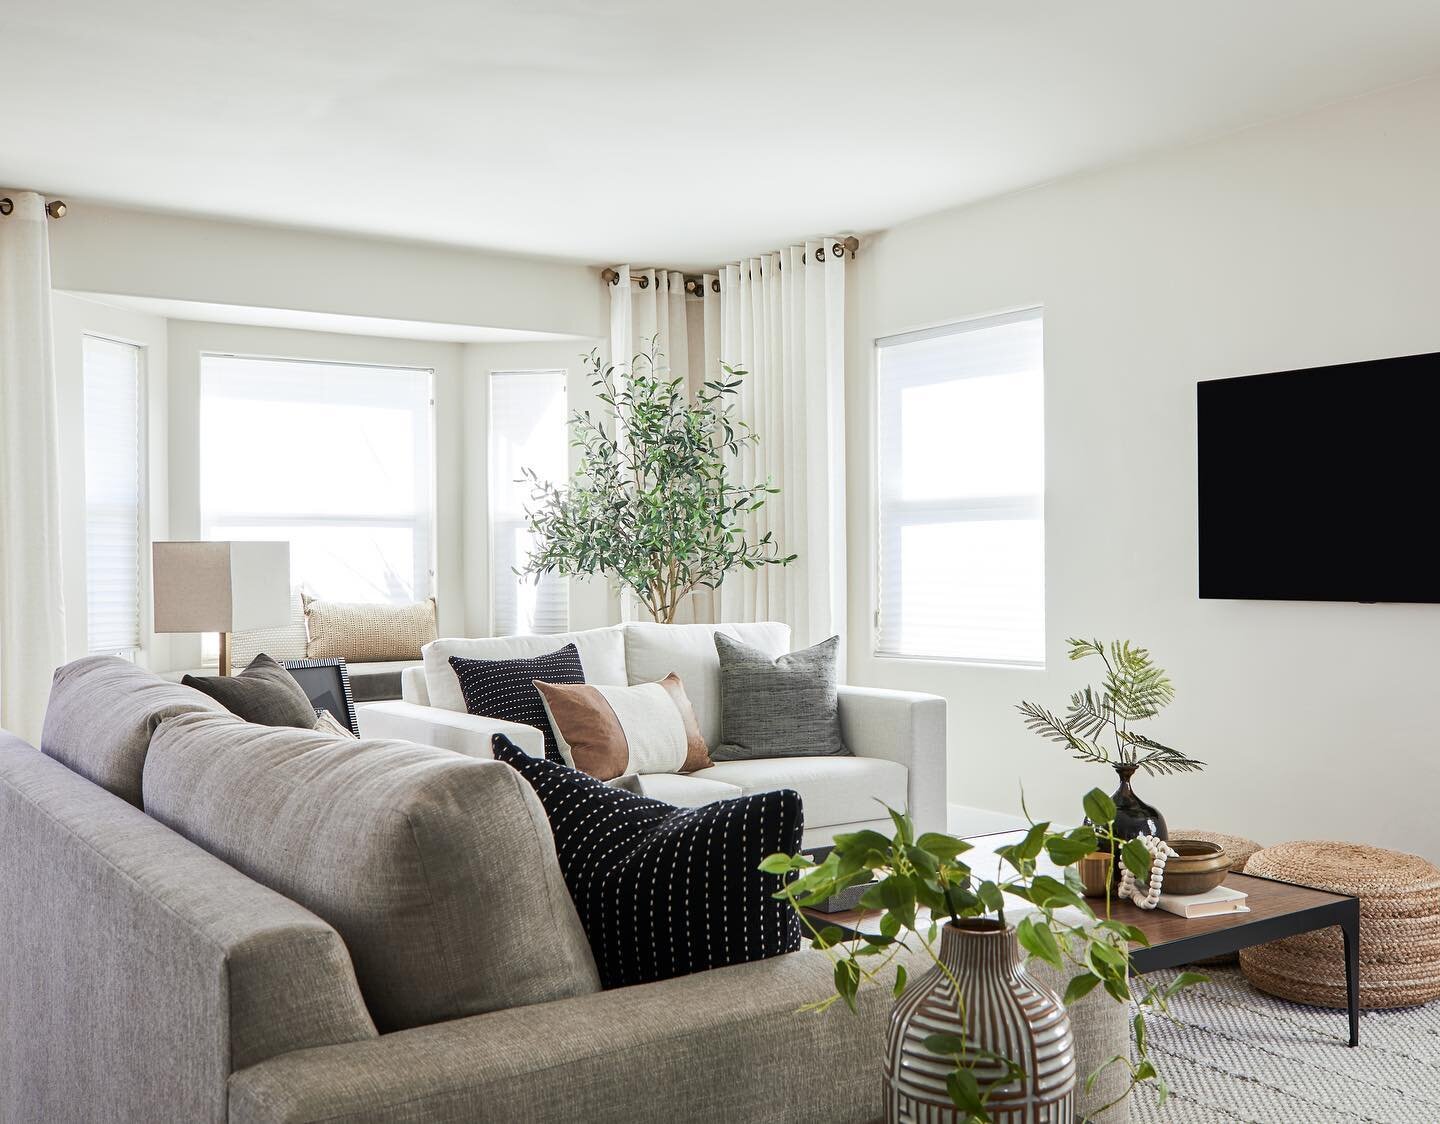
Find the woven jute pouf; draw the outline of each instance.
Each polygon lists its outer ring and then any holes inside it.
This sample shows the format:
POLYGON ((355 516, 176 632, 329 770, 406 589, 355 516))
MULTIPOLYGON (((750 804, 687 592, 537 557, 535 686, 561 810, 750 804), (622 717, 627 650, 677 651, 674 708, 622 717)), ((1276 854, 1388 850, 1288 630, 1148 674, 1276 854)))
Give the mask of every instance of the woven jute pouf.
MULTIPOLYGON (((1361 900, 1360 1003, 1366 1009, 1412 1006, 1440 997, 1440 869, 1419 856, 1359 844, 1301 840, 1259 850, 1246 863, 1245 873, 1356 896, 1361 900)), ((1240 953, 1241 970, 1252 985, 1275 996, 1306 1004, 1339 1008, 1346 1007, 1343 944, 1339 929, 1331 928, 1246 949, 1240 953)))
MULTIPOLYGON (((1249 858, 1260 849, 1260 844, 1244 837, 1200 829, 1171 829, 1169 833, 1171 839, 1194 839, 1219 845, 1231 863, 1230 869, 1235 872, 1242 872, 1249 858)), ((1238 954, 1230 953, 1197 961, 1197 965, 1206 967, 1235 965, 1239 959, 1238 954)))

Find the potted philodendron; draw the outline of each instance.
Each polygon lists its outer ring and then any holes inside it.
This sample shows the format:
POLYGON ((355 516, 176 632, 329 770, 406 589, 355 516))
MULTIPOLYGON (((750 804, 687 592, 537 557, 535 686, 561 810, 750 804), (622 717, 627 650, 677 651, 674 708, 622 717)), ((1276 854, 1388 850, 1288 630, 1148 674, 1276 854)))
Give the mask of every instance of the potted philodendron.
POLYGON ((1148 651, 1124 641, 1069 639, 1071 662, 1096 657, 1104 664, 1105 675, 1100 687, 1087 686, 1072 694, 1063 719, 1039 704, 1024 701, 1017 706, 1028 729, 1069 749, 1076 759, 1112 766, 1120 779, 1113 798, 1117 808, 1115 831, 1122 840, 1143 834, 1167 840, 1168 831, 1163 815, 1133 792, 1130 781, 1138 770, 1158 776, 1199 771, 1205 763, 1135 730, 1132 724, 1156 717, 1175 697, 1174 687, 1164 669, 1154 664, 1148 651))
MULTIPOLYGON (((837 835, 831 852, 817 865, 807 855, 771 855, 761 865, 766 872, 794 876, 778 894, 798 909, 818 904, 844 889, 873 882, 860 898, 860 908, 877 912, 874 931, 850 932, 809 920, 814 946, 833 958, 835 993, 808 1006, 820 1010, 842 1000, 854 1011, 859 988, 874 982, 891 988, 896 999, 885 1056, 886 1119, 1018 1123, 1064 1119, 1078 1080, 1066 1006, 1100 987, 1117 1003, 1134 1005, 1135 1056, 1115 1056, 1105 1064, 1127 1067, 1128 1079, 1123 1093, 1095 1115, 1124 1099, 1139 1082, 1155 1080, 1163 1103, 1167 1092, 1148 1053, 1144 1019, 1177 991, 1206 977, 1185 972, 1165 986, 1137 985, 1130 974, 1130 945, 1148 943, 1142 931, 1108 916, 1097 917, 1082 895, 1074 865, 1103 845, 1118 846, 1124 862, 1139 875, 1149 871, 1150 854, 1138 840, 1119 841, 1114 834, 1115 805, 1098 788, 1083 798, 1088 824, 1064 832, 1036 822, 1019 842, 997 849, 1003 870, 988 878, 976 873, 963 858, 973 845, 953 835, 929 832, 916 836, 909 816, 891 810, 893 837, 871 830, 837 835), (1062 996, 1055 995, 1027 973, 1022 953, 1071 974, 1062 996), (932 967, 912 983, 898 959, 901 950, 921 950, 932 967)), ((1090 1089, 1100 1072, 1080 1077, 1090 1089)))
POLYGON ((521 470, 534 488, 526 522, 537 543, 520 574, 604 575, 631 594, 656 622, 671 623, 684 599, 697 589, 716 589, 734 569, 790 564, 797 556, 783 554, 770 531, 751 539, 745 523, 780 491, 769 480, 744 482, 735 469, 743 450, 758 445, 759 438, 735 414, 737 395, 747 372, 727 364, 691 398, 680 379, 658 375, 654 349, 637 355, 626 371, 603 363, 593 351, 586 361, 598 399, 614 416, 598 419, 589 410, 571 415, 572 445, 581 449, 579 468, 566 486, 541 480, 531 468, 521 470))

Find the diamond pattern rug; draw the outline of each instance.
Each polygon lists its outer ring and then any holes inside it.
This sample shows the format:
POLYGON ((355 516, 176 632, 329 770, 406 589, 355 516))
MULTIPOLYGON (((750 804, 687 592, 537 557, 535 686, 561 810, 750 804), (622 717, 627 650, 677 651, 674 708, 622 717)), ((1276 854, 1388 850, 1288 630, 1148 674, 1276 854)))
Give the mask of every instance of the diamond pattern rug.
MULTIPOLYGON (((1152 1057, 1171 1088, 1171 1098, 1160 1108, 1153 1090, 1141 1089, 1132 1097, 1131 1124, 1223 1124, 1237 1120, 1257 1124, 1437 1124, 1440 1120, 1440 1000, 1415 1009, 1362 1012, 1359 1048, 1349 1049, 1345 1012, 1298 1005, 1271 997, 1252 988, 1237 969, 1206 969, 1211 982, 1185 991, 1170 1002, 1173 1021, 1162 1016, 1147 1019, 1152 1057)), ((1145 978, 1157 981, 1168 973, 1156 972, 1145 978)))

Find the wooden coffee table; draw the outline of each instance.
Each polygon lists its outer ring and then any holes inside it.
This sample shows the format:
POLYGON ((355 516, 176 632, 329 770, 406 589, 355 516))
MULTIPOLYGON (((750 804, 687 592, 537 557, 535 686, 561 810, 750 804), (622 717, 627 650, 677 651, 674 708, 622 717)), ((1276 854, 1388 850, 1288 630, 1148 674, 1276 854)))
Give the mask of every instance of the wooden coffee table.
MULTIPOLYGON (((1130 958, 1134 972, 1141 974, 1188 964, 1282 938, 1336 926, 1341 928, 1345 963, 1350 1047, 1359 1045, 1359 981, 1360 915, 1358 898, 1234 872, 1226 877, 1225 886, 1247 893, 1250 912, 1188 919, 1160 910, 1142 910, 1131 903, 1112 900, 1110 916, 1140 929, 1150 941, 1149 946, 1133 945, 1130 958)), ((809 921, 817 927, 834 924, 850 935, 876 929, 866 923, 877 915, 859 910, 828 914, 806 910, 809 921)), ((972 839, 978 849, 1002 845, 1020 839, 1022 832, 972 839)), ((1105 901, 1092 899, 1090 903, 1097 915, 1104 915, 1105 901)), ((978 874, 985 868, 971 864, 978 874)))

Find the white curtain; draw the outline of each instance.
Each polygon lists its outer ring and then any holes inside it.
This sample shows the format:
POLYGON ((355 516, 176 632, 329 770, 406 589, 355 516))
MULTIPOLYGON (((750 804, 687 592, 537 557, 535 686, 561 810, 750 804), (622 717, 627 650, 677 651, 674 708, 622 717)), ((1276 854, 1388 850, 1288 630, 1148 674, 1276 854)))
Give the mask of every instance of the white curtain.
POLYGON ((845 593, 844 444, 844 331, 845 257, 832 240, 815 241, 727 266, 720 272, 721 354, 726 362, 750 372, 741 391, 739 413, 760 437, 758 446, 743 452, 739 469, 745 478, 770 479, 782 491, 754 516, 749 530, 754 538, 772 532, 782 554, 799 554, 793 564, 738 571, 728 576, 719 589, 718 619, 726 621, 777 620, 791 624, 797 649, 843 631, 845 593))
POLYGON ((693 392, 709 374, 719 373, 719 293, 707 281, 703 296, 686 294, 683 273, 656 269, 633 270, 622 264, 615 269, 621 279, 611 287, 610 362, 627 368, 638 353, 650 350, 653 340, 658 373, 682 377, 693 392))
POLYGON ((51 296, 47 219, 44 199, 32 193, 9 192, 15 208, 9 216, 0 215, 0 725, 38 745, 53 670, 65 660, 60 551, 56 394, 51 332, 51 296))
POLYGON ((683 374, 692 390, 719 373, 721 361, 748 370, 737 411, 759 437, 758 447, 744 451, 735 469, 743 480, 771 479, 782 491, 748 522, 752 539, 772 531, 781 553, 799 555, 795 564, 731 572, 715 595, 701 590, 682 609, 677 620, 724 621, 779 620, 791 624, 797 648, 843 631, 845 586, 844 449, 844 255, 830 239, 808 243, 727 266, 702 278, 702 295, 686 297, 682 274, 655 270, 634 271, 617 266, 621 281, 612 287, 611 357, 618 364, 657 334, 671 373, 683 374))

